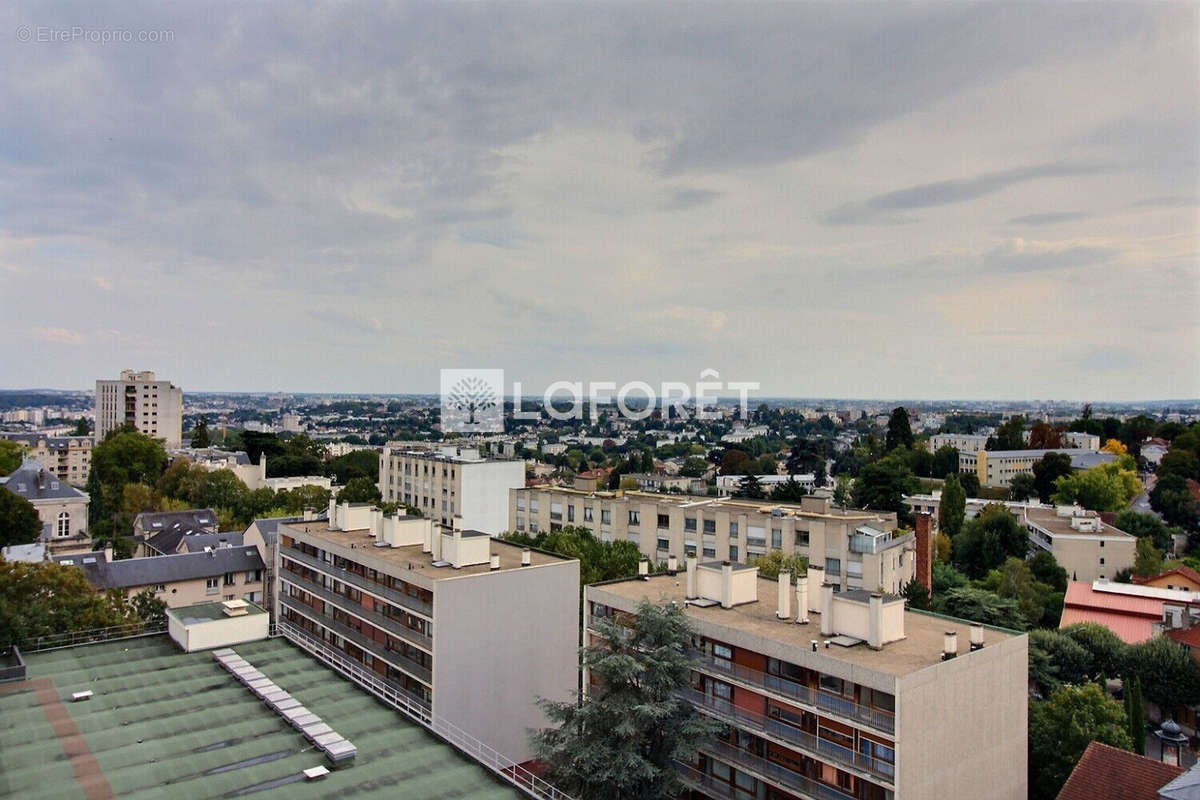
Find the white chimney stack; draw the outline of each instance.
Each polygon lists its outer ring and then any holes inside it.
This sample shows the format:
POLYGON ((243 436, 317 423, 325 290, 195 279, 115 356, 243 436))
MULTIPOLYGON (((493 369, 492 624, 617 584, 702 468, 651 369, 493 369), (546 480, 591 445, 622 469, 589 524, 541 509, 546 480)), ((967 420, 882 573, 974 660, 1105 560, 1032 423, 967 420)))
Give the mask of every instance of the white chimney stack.
POLYGON ((697 559, 694 555, 690 555, 685 559, 686 569, 686 599, 690 600, 698 598, 697 585, 697 559))
POLYGON ((776 615, 779 620, 790 621, 791 577, 791 573, 785 572, 781 572, 778 578, 778 607, 776 615))
POLYGON ((883 601, 882 594, 874 591, 869 598, 868 645, 871 649, 880 650, 883 645, 883 601))
POLYGON ((644 578, 648 577, 649 571, 649 560, 643 557, 639 560, 638 567, 638 575, 644 578))
POLYGON ((490 556, 490 570, 494 571, 500 569, 500 556, 493 552, 490 556))
POLYGON ((829 583, 823 583, 820 590, 821 610, 821 616, 820 631, 823 636, 827 636, 833 634, 833 586, 829 583))
POLYGON ((673 554, 668 554, 667 567, 668 573, 674 575, 678 569, 678 564, 677 557, 673 554))
POLYGON ((796 587, 797 613, 796 623, 807 624, 809 620, 808 589, 808 581, 807 577, 802 575, 797 578, 796 587))
POLYGON ((337 507, 336 500, 331 496, 328 509, 329 528, 332 530, 340 530, 336 523, 336 516, 337 507))
POLYGON ((432 553, 433 549, 434 529, 432 520, 422 520, 423 526, 423 532, 422 553, 432 553))
POLYGON ((724 608, 731 608, 733 604, 733 567, 730 561, 727 560, 722 563, 721 574, 721 606, 724 608))
POLYGON ((531 550, 527 547, 522 549, 521 562, 521 566, 531 566, 531 550))
POLYGON ((957 633, 953 631, 945 631, 943 639, 943 651, 942 660, 946 660, 953 659, 957 654, 957 633))
POLYGON ((984 626, 980 623, 971 623, 970 630, 970 651, 982 649, 984 645, 984 626))

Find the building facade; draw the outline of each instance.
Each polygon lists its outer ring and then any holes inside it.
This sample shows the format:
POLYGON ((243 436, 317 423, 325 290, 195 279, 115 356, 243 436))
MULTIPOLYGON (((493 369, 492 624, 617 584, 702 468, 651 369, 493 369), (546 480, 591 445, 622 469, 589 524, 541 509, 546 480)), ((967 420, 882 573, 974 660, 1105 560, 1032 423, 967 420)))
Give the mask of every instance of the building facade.
POLYGON ((527 731, 548 724, 535 700, 540 697, 566 701, 578 684, 579 562, 522 548, 475 531, 442 528, 426 517, 386 517, 371 505, 330 504, 329 521, 281 522, 277 530, 275 603, 280 624, 321 640, 373 674, 440 723, 452 723, 518 764, 532 758, 527 731))
POLYGON ((238 600, 261 603, 264 595, 265 564, 257 547, 210 548, 203 551, 114 560, 110 551, 75 554, 54 559, 59 563, 81 568, 93 588, 102 591, 117 589, 132 597, 147 589, 171 609, 203 602, 238 600))
MULTIPOLYGON (((860 590, 836 593, 817 568, 800 577, 794 590, 786 572, 779 582, 758 577, 756 569, 718 562, 702 564, 688 560, 685 576, 668 574, 585 587, 585 606, 588 643, 603 644, 600 621, 627 622, 641 601, 682 604, 695 630, 691 685, 679 692, 698 711, 723 725, 717 737, 701 744, 697 759, 678 768, 693 797, 785 799, 886 800, 963 797, 1004 800, 1027 796, 1027 636, 906 609, 901 597, 860 590)), ((584 691, 596 691, 590 675, 585 674, 584 691)))
POLYGON ((9 491, 31 503, 37 512, 43 527, 38 541, 44 545, 51 556, 56 555, 91 551, 92 542, 88 529, 88 510, 90 499, 88 494, 60 480, 35 459, 27 458, 18 469, 0 481, 0 491, 9 491))
POLYGON ((1086 582, 1115 577, 1117 573, 1134 566, 1137 538, 1104 522, 1096 512, 1073 506, 1061 506, 1050 508, 1026 506, 1019 518, 1029 531, 1031 544, 1052 554, 1059 565, 1065 569, 1071 580, 1086 582))
POLYGON ((385 502, 400 502, 418 509, 424 516, 449 527, 455 518, 461 518, 461 527, 495 535, 505 531, 508 521, 509 490, 525 484, 525 468, 522 461, 482 458, 477 448, 442 446, 435 449, 397 449, 389 446, 384 448, 380 463, 379 488, 385 502))
POLYGON ((739 563, 774 550, 806 556, 811 564, 822 566, 830 580, 841 589, 876 588, 899 593, 915 573, 914 543, 912 533, 898 532, 896 514, 836 508, 828 498, 807 497, 799 504, 738 499, 679 496, 630 491, 605 492, 538 486, 511 490, 509 530, 534 534, 573 525, 589 529, 602 541, 632 540, 646 557, 657 562, 693 553, 703 560, 721 559, 739 563))
POLYGON ((91 436, 51 436, 41 433, 0 433, 0 438, 20 443, 26 447, 28 455, 34 458, 61 481, 77 486, 85 486, 89 477, 93 440, 91 436))
POLYGON ((182 438, 182 390, 169 382, 159 380, 153 371, 122 370, 119 380, 96 380, 95 417, 95 441, 102 442, 110 431, 131 423, 142 434, 162 440, 168 450, 180 448, 182 438))
POLYGON ((953 447, 961 452, 977 452, 986 448, 986 444, 989 436, 973 434, 947 434, 935 434, 930 437, 928 443, 928 448, 931 452, 935 452, 942 447, 948 446, 953 447))
POLYGON ((1061 452, 1070 456, 1072 469, 1086 469, 1116 459, 1115 454, 1089 450, 1065 448, 1067 449, 981 450, 973 452, 959 451, 959 472, 975 472, 982 486, 995 487, 1008 487, 1013 477, 1019 474, 1032 474, 1032 465, 1049 453, 1061 452))

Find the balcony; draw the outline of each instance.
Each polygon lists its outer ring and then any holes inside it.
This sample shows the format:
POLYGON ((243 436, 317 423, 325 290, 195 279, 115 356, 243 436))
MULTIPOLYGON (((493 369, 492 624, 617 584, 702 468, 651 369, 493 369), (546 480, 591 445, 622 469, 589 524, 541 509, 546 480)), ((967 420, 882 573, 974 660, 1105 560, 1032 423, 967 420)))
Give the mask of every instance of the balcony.
POLYGON ((279 599, 283 606, 290 609, 351 642, 370 654, 403 671, 427 685, 431 686, 431 670, 398 652, 386 648, 364 634, 328 616, 316 611, 310 606, 290 597, 283 597, 279 599))
POLYGON ((693 689, 677 689, 677 695, 702 711, 726 723, 767 736, 816 758, 891 784, 894 774, 894 764, 858 753, 851 749, 786 724, 762 714, 739 708, 729 701, 707 695, 693 689))
POLYGON ((756 794, 742 790, 725 782, 704 774, 692 767, 676 762, 675 766, 681 780, 687 787, 700 791, 706 796, 712 798, 730 798, 734 800, 756 800, 756 794))
POLYGON ((280 576, 281 580, 292 584, 318 598, 343 610, 353 609, 349 613, 362 618, 394 637, 402 639, 432 654, 432 642, 431 638, 409 628, 399 620, 363 607, 349 598, 331 591, 317 583, 309 580, 294 572, 284 570, 280 576))
POLYGON ((432 618, 432 605, 387 586, 375 582, 348 570, 340 568, 294 548, 280 546, 281 556, 302 564, 411 611, 432 618))
POLYGON ((760 778, 806 797, 819 798, 823 800, 855 800, 854 796, 830 785, 822 783, 784 766, 763 758, 724 742, 717 741, 702 745, 701 750, 714 756, 737 769, 756 775, 760 778))
POLYGON ((820 689, 814 689, 779 676, 766 673, 747 667, 730 663, 696 651, 695 656, 695 668, 702 672, 724 678, 731 678, 752 688, 764 690, 823 712, 831 713, 858 724, 866 724, 877 730, 894 736, 895 726, 894 714, 862 705, 820 689))

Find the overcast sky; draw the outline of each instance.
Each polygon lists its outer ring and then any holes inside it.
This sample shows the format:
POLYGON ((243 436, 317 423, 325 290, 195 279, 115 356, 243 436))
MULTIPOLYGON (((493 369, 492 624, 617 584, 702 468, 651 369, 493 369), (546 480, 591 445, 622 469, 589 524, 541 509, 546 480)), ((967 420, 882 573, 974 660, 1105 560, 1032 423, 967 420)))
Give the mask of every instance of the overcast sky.
POLYGON ((1200 6, 1196 2, 1005 4, 398 4, 101 4, 5 4, 0 11, 0 315, 0 386, 86 388, 124 368, 153 369, 188 390, 437 391, 439 367, 499 367, 528 387, 559 379, 689 381, 712 367, 726 380, 760 381, 763 394, 854 397, 1123 399, 1200 397, 1200 6), (129 31, 132 42, 89 42, 103 30, 129 31), (75 25, 93 31, 74 41, 46 41, 75 25))

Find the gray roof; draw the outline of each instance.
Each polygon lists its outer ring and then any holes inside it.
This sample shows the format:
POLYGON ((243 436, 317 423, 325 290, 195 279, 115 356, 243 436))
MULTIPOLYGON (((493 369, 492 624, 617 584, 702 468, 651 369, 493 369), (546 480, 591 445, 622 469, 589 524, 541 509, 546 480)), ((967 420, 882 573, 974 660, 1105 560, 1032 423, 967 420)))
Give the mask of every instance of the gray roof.
POLYGON ((12 492, 31 502, 42 500, 68 500, 72 499, 85 500, 89 498, 87 494, 59 480, 57 476, 45 470, 36 459, 26 459, 19 468, 4 479, 0 484, 12 492))
POLYGON ((2 548, 2 554, 4 559, 11 562, 41 562, 45 560, 46 547, 44 543, 37 542, 30 544, 16 544, 2 548))
POLYGON ((36 447, 39 442, 45 441, 49 450, 68 450, 73 441, 91 441, 91 436, 49 436, 39 433, 9 432, 0 432, 0 438, 36 447))
POLYGON ((59 557, 56 561, 70 560, 83 570, 90 584, 98 590, 153 585, 220 576, 232 572, 263 569, 265 565, 256 547, 235 547, 196 553, 187 553, 118 560, 108 563, 101 552, 59 557))
POLYGON ((215 511, 211 509, 193 509, 184 511, 162 512, 143 512, 134 519, 134 527, 139 528, 147 534, 145 541, 150 546, 163 553, 174 553, 183 537, 217 532, 218 523, 215 511))
POLYGON ((171 451, 172 456, 180 456, 194 461, 199 460, 225 460, 233 456, 236 464, 244 466, 252 464, 247 453, 243 451, 230 451, 215 447, 203 448, 188 448, 175 449, 171 451))
POLYGON ((1158 796, 1161 800, 1200 800, 1200 764, 1197 764, 1159 789, 1158 796))
POLYGON ((183 543, 188 552, 202 552, 206 546, 215 549, 219 547, 243 547, 244 535, 241 531, 229 531, 229 532, 211 533, 188 535, 183 538, 183 543))
MULTIPOLYGON (((252 523, 259 531, 267 544, 274 544, 277 538, 278 528, 281 523, 290 523, 303 521, 303 516, 296 516, 264 518, 255 519, 252 523)), ((328 511, 324 514, 327 518, 328 511)))
POLYGON ((1071 457, 1071 468, 1081 470, 1087 469, 1114 461, 1118 457, 1115 453, 1088 451, 1082 451, 1078 453, 1070 453, 1071 457))

